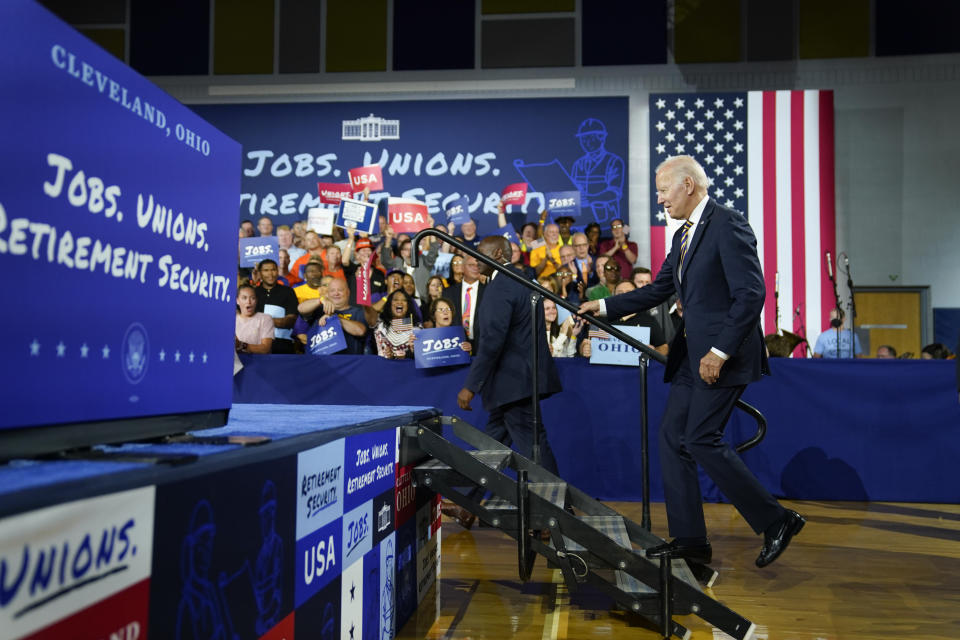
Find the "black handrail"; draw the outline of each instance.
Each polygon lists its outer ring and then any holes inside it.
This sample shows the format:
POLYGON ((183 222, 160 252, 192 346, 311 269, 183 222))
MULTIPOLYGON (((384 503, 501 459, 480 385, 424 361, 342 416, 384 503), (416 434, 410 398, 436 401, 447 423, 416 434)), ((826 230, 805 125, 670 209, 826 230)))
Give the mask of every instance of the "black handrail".
MULTIPOLYGON (((605 321, 590 315, 579 315, 579 308, 558 295, 525 277, 521 274, 494 260, 454 238, 447 233, 434 228, 426 228, 416 234, 412 242, 412 258, 414 266, 419 266, 420 253, 419 248, 421 240, 427 236, 437 237, 515 281, 570 311, 587 322, 596 326, 634 348, 649 358, 665 364, 667 360, 666 356, 644 344, 605 321)), ((766 420, 759 410, 741 399, 736 402, 737 408, 741 409, 756 420, 758 428, 754 436, 734 447, 739 454, 757 445, 765 436, 767 428, 766 420)))

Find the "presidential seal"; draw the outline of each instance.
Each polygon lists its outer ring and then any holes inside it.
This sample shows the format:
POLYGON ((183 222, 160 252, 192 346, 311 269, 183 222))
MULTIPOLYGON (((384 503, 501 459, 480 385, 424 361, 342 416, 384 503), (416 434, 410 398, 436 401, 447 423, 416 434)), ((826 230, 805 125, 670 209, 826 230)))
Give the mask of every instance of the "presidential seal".
POLYGON ((147 370, 149 359, 149 342, 146 329, 139 323, 133 323, 128 328, 124 336, 122 344, 121 365, 125 376, 131 384, 137 384, 143 380, 147 370))

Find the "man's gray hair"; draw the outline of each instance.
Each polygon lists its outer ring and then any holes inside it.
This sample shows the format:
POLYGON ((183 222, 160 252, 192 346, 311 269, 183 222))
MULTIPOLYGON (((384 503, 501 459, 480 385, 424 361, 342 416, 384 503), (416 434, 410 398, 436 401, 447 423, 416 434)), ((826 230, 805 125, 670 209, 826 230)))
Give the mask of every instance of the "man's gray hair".
POLYGON ((694 157, 687 155, 678 155, 669 157, 660 163, 657 167, 655 173, 659 173, 663 170, 667 170, 673 179, 681 179, 689 176, 697 187, 706 191, 710 185, 705 171, 694 157))

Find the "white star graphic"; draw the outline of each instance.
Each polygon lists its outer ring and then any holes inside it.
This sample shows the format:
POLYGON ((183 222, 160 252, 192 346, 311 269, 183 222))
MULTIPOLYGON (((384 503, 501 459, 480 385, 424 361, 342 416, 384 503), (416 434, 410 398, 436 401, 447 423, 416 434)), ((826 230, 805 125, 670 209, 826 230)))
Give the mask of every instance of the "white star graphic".
POLYGON ((712 187, 714 183, 714 179, 712 177, 708 176, 708 185, 712 187))
POLYGON ((103 360, 104 359, 109 359, 110 351, 110 350, 109 346, 105 344, 101 351, 103 360))
POLYGON ((734 146, 734 152, 739 153, 743 151, 743 147, 742 143, 737 142, 734 146))
POLYGON ((734 105, 737 109, 738 108, 743 106, 743 99, 739 97, 734 100, 734 105))
POLYGON ((662 109, 664 108, 666 103, 664 99, 663 100, 662 98, 657 100, 655 104, 658 109, 662 109))
POLYGON ((207 353, 205 352, 203 352, 201 357, 204 364, 207 363, 208 357, 207 353))
POLYGON ((718 163, 714 169, 717 175, 721 175, 724 173, 724 169, 722 165, 719 164, 718 163))
POLYGON ((733 163, 733 159, 734 160, 732 155, 729 154, 724 157, 724 163, 729 164, 733 163))
POLYGON ((708 142, 712 142, 714 139, 714 135, 713 133, 708 131, 708 132, 704 134, 704 139, 708 142))
POLYGON ((189 362, 192 363, 194 362, 195 356, 194 352, 192 351, 191 351, 188 356, 189 362))
POLYGON ((675 127, 678 131, 683 130, 684 130, 685 126, 684 122, 680 120, 677 120, 675 127))
POLYGON ((664 122, 660 121, 658 121, 655 126, 655 128, 659 131, 663 131, 665 127, 666 126, 664 122))
POLYGON ((744 192, 742 188, 738 188, 734 190, 735 197, 739 198, 743 197, 744 192))
POLYGON ((678 98, 675 103, 676 109, 680 109, 684 108, 685 104, 684 100, 680 98, 678 98))
POLYGON ((714 117, 714 111, 709 109, 704 112, 704 117, 708 120, 712 120, 714 117))
POLYGON ((179 363, 181 355, 181 354, 178 349, 174 354, 175 362, 179 363))
POLYGON ((727 109, 724 113, 724 117, 727 119, 732 119, 734 116, 733 110, 727 109))
POLYGON ((703 122, 698 120, 694 125, 695 128, 699 131, 703 130, 704 126, 703 122))
POLYGON ((695 114, 693 110, 687 110, 684 115, 689 120, 693 119, 695 116, 695 114))
POLYGON ((684 145, 682 144, 677 144, 675 148, 676 148, 676 154, 680 154, 684 153, 684 145))
POLYGON ((714 124, 715 129, 719 131, 720 130, 724 129, 724 125, 723 121, 719 120, 717 120, 714 124))
POLYGON ((742 175, 743 173, 743 167, 739 165, 737 165, 734 169, 734 173, 737 175, 742 175))
POLYGON ((714 102, 715 108, 719 109, 723 108, 724 102, 722 98, 718 97, 714 102))
POLYGON ((696 108, 703 108, 704 104, 704 100, 702 98, 698 98, 694 103, 696 108))
POLYGON ((62 340, 56 345, 57 357, 64 357, 65 355, 66 347, 63 342, 62 340))
POLYGON ((734 183, 734 179, 732 177, 728 176, 724 181, 727 187, 732 187, 734 183))
POLYGON ((704 162, 707 164, 713 164, 714 160, 714 156, 710 154, 709 154, 704 157, 704 162))
POLYGON ((732 133, 728 131, 724 135, 724 139, 728 142, 732 142, 734 137, 733 133, 732 133))
POLYGON ((731 199, 727 199, 725 203, 725 206, 732 208, 734 205, 734 201, 731 199))
POLYGON ((671 132, 666 134, 665 139, 669 142, 674 142, 675 138, 675 134, 671 132))
POLYGON ((742 121, 738 120, 736 121, 735 121, 733 125, 736 130, 742 130, 744 125, 742 121))
POLYGON ((695 151, 699 154, 703 152, 704 148, 703 144, 698 143, 695 147, 695 151))
POLYGON ((656 151, 661 154, 665 152, 665 146, 661 143, 656 146, 656 151))
POLYGON ((715 150, 717 154, 719 154, 723 153, 724 149, 724 148, 723 144, 718 142, 714 147, 715 150))
POLYGON ((685 135, 686 142, 693 142, 695 137, 693 133, 689 132, 685 135))
POLYGON ((661 210, 657 212, 657 220, 660 221, 665 221, 666 217, 666 216, 663 210, 661 210))
POLYGON ((665 117, 669 120, 673 120, 675 117, 675 113, 673 110, 669 110, 665 113, 665 117))
POLYGON ((39 354, 40 344, 35 337, 30 344, 30 356, 38 356, 39 354))
POLYGON ((166 354, 165 350, 161 349, 158 354, 160 362, 164 362, 165 360, 166 354))
POLYGON ((81 354, 81 358, 87 358, 88 356, 89 348, 88 346, 85 342, 83 345, 82 343, 80 350, 81 354))
POLYGON ((717 199, 722 198, 724 195, 724 189, 720 188, 715 190, 714 195, 717 199))

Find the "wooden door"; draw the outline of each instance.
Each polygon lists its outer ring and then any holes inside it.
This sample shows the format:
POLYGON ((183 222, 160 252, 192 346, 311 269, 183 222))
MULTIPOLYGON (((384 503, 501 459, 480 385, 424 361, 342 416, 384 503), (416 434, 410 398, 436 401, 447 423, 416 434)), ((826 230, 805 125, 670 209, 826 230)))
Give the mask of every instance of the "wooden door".
POLYGON ((899 355, 909 351, 915 359, 920 355, 923 323, 922 310, 922 294, 915 289, 899 291, 892 289, 880 291, 857 291, 854 296, 857 311, 856 328, 869 330, 870 353, 864 353, 868 357, 875 356, 877 347, 881 345, 892 345, 899 355))

